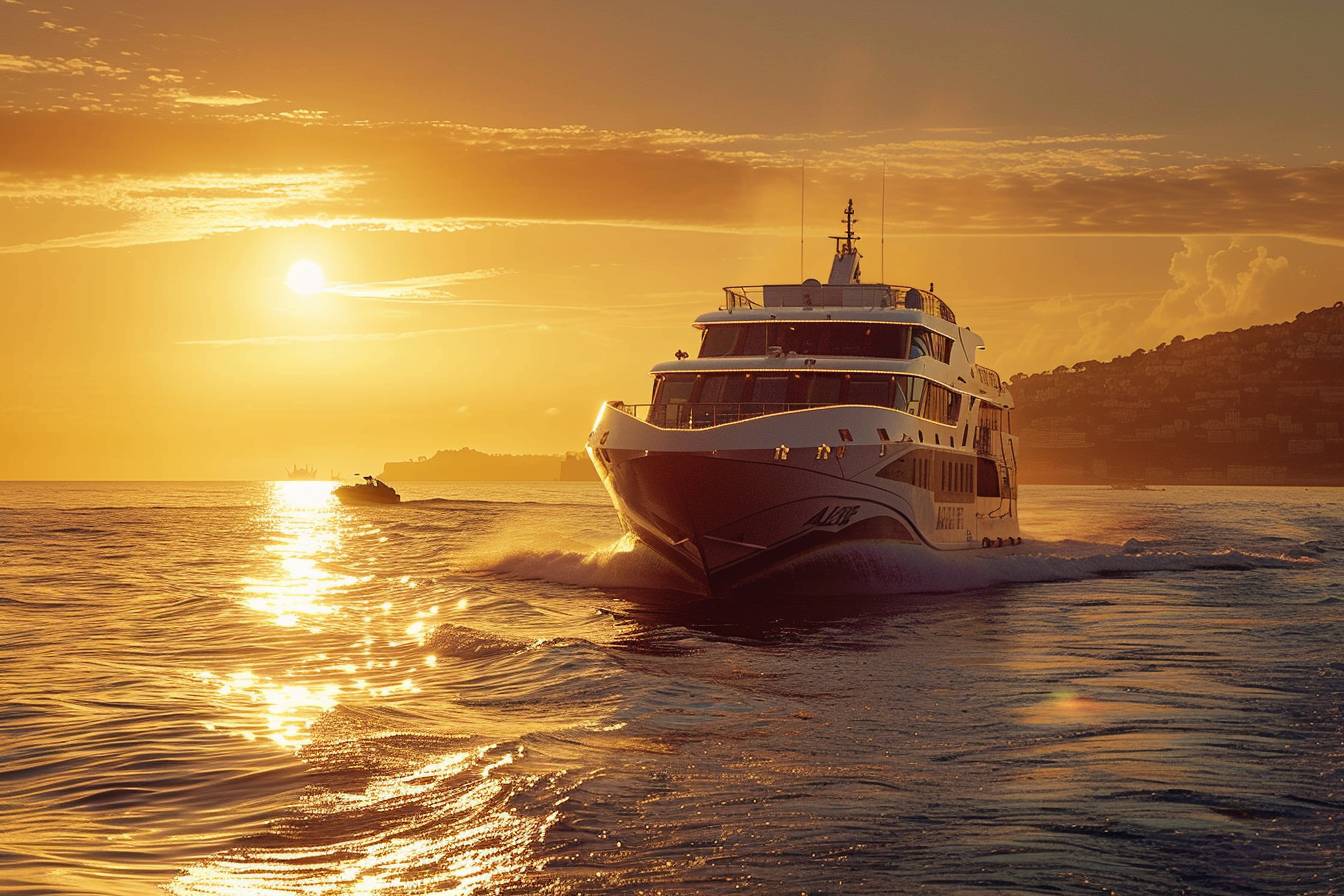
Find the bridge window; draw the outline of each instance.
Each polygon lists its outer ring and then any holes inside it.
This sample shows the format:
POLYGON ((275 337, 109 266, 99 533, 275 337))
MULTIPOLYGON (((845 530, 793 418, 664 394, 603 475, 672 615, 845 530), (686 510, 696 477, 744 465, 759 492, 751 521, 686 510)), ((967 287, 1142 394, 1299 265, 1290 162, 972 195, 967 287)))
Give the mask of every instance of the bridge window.
POLYGON ((848 375, 846 403, 888 407, 892 406, 892 394, 895 377, 869 374, 848 375))
MULTIPOLYGON (((686 405, 692 406, 695 420, 705 419, 710 412, 718 422, 783 409, 759 407, 763 405, 818 406, 852 404, 894 408, 938 423, 955 424, 960 409, 961 395, 936 383, 912 376, 868 373, 856 374, 822 371, 801 371, 786 374, 782 372, 763 375, 743 372, 662 374, 655 378, 652 404, 657 409, 686 405)), ((977 448, 983 448, 982 430, 977 430, 977 448)))
POLYGON ((723 323, 706 325, 699 352, 699 357, 764 356, 770 346, 778 346, 783 352, 809 356, 867 357, 898 359, 931 355, 945 361, 949 358, 951 342, 949 338, 912 325, 863 322, 794 322, 723 323))
POLYGON ((755 380, 755 384, 751 400, 756 403, 781 404, 787 403, 789 378, 782 376, 757 376, 755 380))
POLYGON ((722 402, 725 388, 728 384, 728 377, 714 374, 703 376, 701 383, 700 391, 696 402, 713 404, 722 402))
POLYGON ((810 381, 808 384, 806 402, 810 404, 819 404, 823 405, 840 403, 843 383, 843 377, 839 375, 832 375, 814 374, 809 377, 810 381))
POLYGON ((751 324, 744 326, 744 337, 741 341, 738 354, 750 356, 765 356, 769 345, 774 344, 769 341, 769 335, 770 324, 751 324))
POLYGON ((743 327, 736 325, 730 326, 711 326, 706 328, 703 334, 699 357, 717 357, 730 356, 736 354, 736 349, 739 339, 743 334, 743 327))

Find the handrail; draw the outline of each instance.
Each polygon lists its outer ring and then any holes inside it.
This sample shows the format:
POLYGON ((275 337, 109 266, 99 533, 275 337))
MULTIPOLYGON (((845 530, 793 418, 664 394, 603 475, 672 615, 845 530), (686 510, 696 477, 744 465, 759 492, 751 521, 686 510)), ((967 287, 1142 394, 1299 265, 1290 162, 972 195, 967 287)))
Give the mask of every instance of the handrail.
MULTIPOLYGON (((759 303, 753 300, 748 292, 751 287, 723 287, 725 298, 723 310, 742 308, 752 309, 760 307, 759 303)), ((754 288, 763 291, 763 286, 754 288)))
POLYGON ((956 324, 956 315, 940 297, 930 291, 910 286, 887 284, 870 284, 818 285, 814 287, 801 284, 755 285, 729 286, 723 287, 725 299, 721 310, 754 309, 765 307, 765 294, 767 289, 809 291, 816 290, 818 298, 814 304, 804 303, 782 307, 822 307, 835 302, 825 302, 826 297, 842 290, 858 290, 864 293, 872 292, 877 299, 872 304, 877 307, 894 308, 911 308, 956 324))
MULTIPOLYGON (((659 404, 629 404, 619 401, 610 401, 609 407, 664 429, 700 429, 774 414, 821 408, 854 406, 841 402, 796 403, 784 402, 706 402, 659 404)), ((901 408, 890 408, 902 413, 911 413, 901 408)), ((931 423, 939 422, 918 417, 931 423)))

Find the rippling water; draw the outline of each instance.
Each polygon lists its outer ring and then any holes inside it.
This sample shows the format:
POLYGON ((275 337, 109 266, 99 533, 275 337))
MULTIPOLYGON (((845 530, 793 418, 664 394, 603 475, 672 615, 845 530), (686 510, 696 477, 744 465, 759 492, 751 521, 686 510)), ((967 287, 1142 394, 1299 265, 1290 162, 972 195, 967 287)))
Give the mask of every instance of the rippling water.
POLYGON ((873 545, 808 559, 752 601, 692 601, 655 559, 623 542, 598 486, 425 484, 406 488, 402 507, 341 508, 323 483, 189 484, 5 484, 0 490, 0 893, 275 894, 775 892, 1334 893, 1344 882, 1344 491, 1287 489, 1023 489, 1024 547, 907 566, 873 545), (840 573, 855 595, 834 594, 840 573))

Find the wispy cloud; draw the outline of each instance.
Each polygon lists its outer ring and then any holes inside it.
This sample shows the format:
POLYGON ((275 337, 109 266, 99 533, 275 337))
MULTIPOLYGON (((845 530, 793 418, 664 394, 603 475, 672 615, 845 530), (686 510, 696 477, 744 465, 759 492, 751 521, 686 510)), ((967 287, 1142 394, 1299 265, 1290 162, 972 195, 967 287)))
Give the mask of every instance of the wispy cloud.
POLYGON ((484 229, 490 223, 443 218, 412 220, 380 216, 341 213, 362 181, 357 172, 342 170, 259 173, 210 172, 175 177, 95 176, 29 178, 0 174, 0 202, 19 208, 45 205, 65 208, 77 206, 115 211, 126 215, 126 222, 112 229, 0 246, 0 255, 75 248, 116 248, 193 240, 250 230, 287 229, 309 226, 331 229, 417 233, 445 233, 484 229))
POLYGON ((185 91, 168 94, 176 104, 223 108, 228 108, 254 105, 267 102, 267 98, 236 92, 230 92, 218 94, 196 94, 185 91))
POLYGON ((426 303, 438 304, 455 297, 450 288, 460 283, 477 281, 494 278, 504 273, 500 267, 382 281, 338 283, 326 287, 325 292, 352 298, 413 304, 426 303))
POLYGON ((30 55, 0 54, 0 74, 77 76, 98 75, 121 80, 131 73, 129 69, 98 59, 82 57, 38 57, 30 55))
POLYGON ((430 328, 398 331, 380 331, 343 333, 251 336, 233 338, 186 340, 176 343, 185 346, 204 346, 225 347, 248 346, 280 346, 300 344, 377 342, 387 342, 419 338, 497 330, 525 328, 537 329, 536 323, 511 322, 468 326, 430 328))

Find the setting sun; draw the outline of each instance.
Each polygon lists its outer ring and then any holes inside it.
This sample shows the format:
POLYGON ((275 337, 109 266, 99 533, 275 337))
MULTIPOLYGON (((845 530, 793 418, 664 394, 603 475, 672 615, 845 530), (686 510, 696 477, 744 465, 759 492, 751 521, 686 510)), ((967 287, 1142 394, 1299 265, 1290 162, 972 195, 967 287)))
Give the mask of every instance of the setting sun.
POLYGON ((316 262, 309 259, 301 259, 294 262, 288 270, 285 282, 289 289, 301 295, 310 296, 322 291, 326 283, 325 275, 320 265, 316 262))

